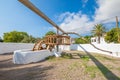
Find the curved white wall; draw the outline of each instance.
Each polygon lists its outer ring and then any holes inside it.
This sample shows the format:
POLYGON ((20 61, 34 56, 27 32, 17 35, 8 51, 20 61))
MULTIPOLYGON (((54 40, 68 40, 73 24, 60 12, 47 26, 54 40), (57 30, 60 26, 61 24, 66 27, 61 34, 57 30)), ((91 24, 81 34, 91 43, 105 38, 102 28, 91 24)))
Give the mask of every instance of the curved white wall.
POLYGON ((70 48, 72 49, 70 50, 74 50, 85 51, 97 53, 105 54, 114 56, 119 57, 120 57, 120 44, 94 44, 96 47, 104 50, 111 51, 112 53, 111 55, 110 53, 101 51, 93 47, 92 45, 88 44, 72 44, 70 48))

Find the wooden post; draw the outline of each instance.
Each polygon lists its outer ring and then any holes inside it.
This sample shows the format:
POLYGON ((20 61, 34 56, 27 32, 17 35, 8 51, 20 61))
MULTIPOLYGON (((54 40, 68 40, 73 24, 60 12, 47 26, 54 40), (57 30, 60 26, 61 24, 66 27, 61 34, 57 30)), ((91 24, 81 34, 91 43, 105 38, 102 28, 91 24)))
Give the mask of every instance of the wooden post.
POLYGON ((119 30, 119 26, 118 17, 116 15, 116 25, 117 31, 118 41, 120 44, 120 37, 119 30))
POLYGON ((116 15, 116 27, 119 28, 118 25, 118 17, 116 15))
MULTIPOLYGON (((59 52, 59 39, 58 41, 59 38, 57 36, 57 43, 56 48, 57 46, 57 52, 59 52)), ((57 35, 59 35, 59 30, 57 28, 57 35)))

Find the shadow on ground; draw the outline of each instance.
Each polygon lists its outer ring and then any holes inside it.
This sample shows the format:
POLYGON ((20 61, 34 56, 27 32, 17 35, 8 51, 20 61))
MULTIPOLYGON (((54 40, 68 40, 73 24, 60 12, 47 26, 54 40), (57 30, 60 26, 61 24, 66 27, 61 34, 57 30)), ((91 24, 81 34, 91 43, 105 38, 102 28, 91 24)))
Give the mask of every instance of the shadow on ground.
POLYGON ((38 63, 34 64, 33 62, 33 64, 21 65, 17 65, 12 63, 12 59, 11 58, 6 60, 0 61, 0 80, 46 80, 46 77, 51 75, 47 74, 47 71, 53 68, 53 66, 43 66, 42 64, 38 63))
POLYGON ((117 76, 112 72, 105 66, 98 60, 93 56, 85 49, 80 45, 79 45, 84 51, 91 59, 96 65, 105 77, 107 80, 120 80, 120 78, 117 76))

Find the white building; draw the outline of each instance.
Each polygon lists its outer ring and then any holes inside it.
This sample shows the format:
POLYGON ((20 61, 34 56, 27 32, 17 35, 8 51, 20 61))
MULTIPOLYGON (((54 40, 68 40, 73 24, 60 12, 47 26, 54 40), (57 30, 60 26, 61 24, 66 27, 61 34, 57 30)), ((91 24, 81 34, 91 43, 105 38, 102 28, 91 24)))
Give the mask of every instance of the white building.
MULTIPOLYGON (((94 44, 98 44, 98 37, 92 37, 91 39, 91 43, 94 44)), ((106 43, 104 37, 100 37, 100 44, 107 44, 107 41, 106 43)))

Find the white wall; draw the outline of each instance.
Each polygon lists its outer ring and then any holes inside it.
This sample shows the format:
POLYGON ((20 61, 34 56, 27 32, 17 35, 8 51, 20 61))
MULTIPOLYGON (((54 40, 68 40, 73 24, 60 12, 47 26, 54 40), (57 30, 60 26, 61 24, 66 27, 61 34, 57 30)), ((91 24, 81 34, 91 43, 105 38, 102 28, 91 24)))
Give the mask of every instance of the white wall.
POLYGON ((32 49, 34 45, 35 44, 22 43, 0 43, 0 54, 8 53, 12 52, 16 50, 23 49, 32 49))
MULTIPOLYGON (((27 49, 31 49, 32 50, 34 46, 34 44, 28 43, 0 43, 0 54, 3 54, 13 52, 16 50, 27 49)), ((60 45, 59 47, 59 51, 68 50, 70 50, 70 46, 68 45, 60 45)))
MULTIPOLYGON (((59 51, 68 50, 77 50, 82 51, 87 50, 85 51, 91 52, 100 53, 110 55, 118 57, 120 57, 120 44, 94 44, 95 46, 101 49, 111 51, 112 53, 112 54, 98 50, 89 44, 72 44, 71 46, 67 45, 60 45, 59 50, 59 51)), ((12 52, 16 50, 27 49, 32 49, 34 45, 35 44, 23 43, 0 43, 0 54, 8 53, 12 52)))
MULTIPOLYGON (((98 44, 98 37, 92 37, 91 39, 91 43, 94 44, 98 44)), ((100 44, 107 44, 105 41, 104 37, 100 37, 100 44)))
POLYGON ((13 63, 16 64, 29 64, 27 63, 37 62, 45 59, 46 57, 54 55, 54 53, 49 51, 50 50, 42 50, 36 51, 22 50, 16 50, 15 52, 14 50, 13 59, 13 63))
POLYGON ((71 46, 71 50, 76 50, 83 51, 87 50, 85 51, 97 53, 105 54, 113 56, 120 57, 120 44, 94 44, 95 46, 99 48, 105 50, 113 52, 112 53, 111 55, 110 53, 101 51, 93 47, 92 45, 88 44, 72 44, 71 46))
POLYGON ((59 45, 59 50, 62 51, 67 50, 65 51, 70 51, 70 45, 59 45))

